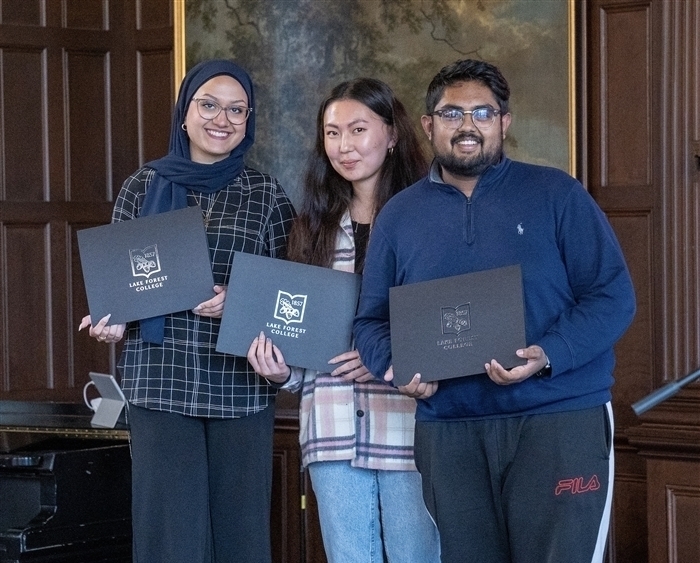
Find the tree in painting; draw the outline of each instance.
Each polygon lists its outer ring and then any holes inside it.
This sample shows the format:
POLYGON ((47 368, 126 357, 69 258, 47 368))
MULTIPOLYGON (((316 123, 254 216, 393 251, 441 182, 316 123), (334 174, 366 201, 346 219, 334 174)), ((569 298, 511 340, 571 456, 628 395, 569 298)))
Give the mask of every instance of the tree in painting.
POLYGON ((280 178, 294 200, 298 192, 305 160, 313 141, 317 107, 323 97, 338 82, 359 76, 373 76, 389 83, 415 119, 416 127, 424 110, 424 94, 430 79, 442 66, 460 58, 481 58, 501 66, 513 89, 514 124, 506 148, 512 157, 566 168, 568 164, 567 2, 528 2, 524 0, 186 0, 187 66, 211 57, 231 57, 249 71, 256 85, 258 128, 256 143, 250 154, 250 163, 280 178))

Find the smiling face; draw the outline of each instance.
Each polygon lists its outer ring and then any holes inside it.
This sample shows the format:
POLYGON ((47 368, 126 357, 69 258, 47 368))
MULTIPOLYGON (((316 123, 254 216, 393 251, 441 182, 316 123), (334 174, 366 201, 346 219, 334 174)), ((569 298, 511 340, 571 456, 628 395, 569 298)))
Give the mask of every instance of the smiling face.
MULTIPOLYGON (((239 125, 234 125, 229 122, 226 116, 226 111, 222 111, 213 119, 204 119, 199 115, 196 102, 191 101, 185 119, 185 123, 190 143, 190 156, 192 161, 200 163, 209 164, 223 160, 239 145, 245 136, 246 130, 246 123, 239 125)), ((219 75, 204 83, 196 92, 193 97, 198 99, 202 98, 212 100, 224 108, 232 106, 248 106, 248 97, 242 85, 229 75, 219 75)))
MULTIPOLYGON (((508 114, 496 116, 492 126, 481 130, 474 125, 470 115, 465 115, 464 121, 458 129, 448 129, 438 115, 422 116, 422 125, 431 142, 436 159, 441 166, 444 180, 458 186, 466 182, 473 185, 481 174, 490 166, 499 162, 503 151, 503 142, 512 117, 508 114)), ((478 107, 490 106, 495 109, 499 108, 498 102, 490 89, 479 81, 469 81, 454 84, 445 88, 444 94, 436 106, 435 110, 454 108, 468 111, 478 107)))
POLYGON ((323 131, 325 151, 333 168, 344 178, 353 184, 354 191, 363 187, 373 189, 377 184, 380 171, 390 148, 395 145, 393 129, 383 121, 381 117, 360 102, 350 99, 342 99, 330 103, 324 113, 323 131))

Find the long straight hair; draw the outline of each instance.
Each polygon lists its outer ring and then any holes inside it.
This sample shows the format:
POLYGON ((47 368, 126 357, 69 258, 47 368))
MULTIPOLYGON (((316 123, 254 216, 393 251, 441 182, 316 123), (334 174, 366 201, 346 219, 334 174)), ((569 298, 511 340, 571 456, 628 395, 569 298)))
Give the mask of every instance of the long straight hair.
MULTIPOLYGON (((399 191, 419 180, 427 171, 427 163, 413 126, 402 103, 397 99, 389 86, 380 80, 369 78, 359 78, 338 84, 321 104, 318 113, 315 145, 307 164, 304 180, 301 210, 291 230, 287 250, 288 259, 299 262, 326 267, 330 267, 333 260, 336 236, 341 218, 349 206, 353 195, 352 184, 335 171, 325 151, 324 136, 324 117, 329 104, 341 100, 353 100, 363 104, 381 118, 385 124, 393 129, 397 141, 392 153, 387 155, 382 165, 374 195, 374 215, 378 214, 386 202, 399 191)), ((361 271, 361 265, 356 265, 356 271, 361 271)))

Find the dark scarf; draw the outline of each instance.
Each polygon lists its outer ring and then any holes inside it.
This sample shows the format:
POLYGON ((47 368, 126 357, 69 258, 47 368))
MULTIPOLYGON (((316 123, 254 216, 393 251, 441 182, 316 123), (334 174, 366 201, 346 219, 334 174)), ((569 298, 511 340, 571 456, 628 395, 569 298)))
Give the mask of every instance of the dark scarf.
MULTIPOLYGON (((246 134, 241 142, 226 159, 212 164, 195 163, 190 159, 189 137, 182 127, 192 98, 198 89, 209 80, 220 75, 229 75, 239 82, 248 96, 248 107, 255 108, 252 82, 247 73, 233 62, 226 60, 212 60, 202 62, 193 67, 186 75, 180 87, 177 102, 173 114, 168 154, 162 158, 147 163, 143 166, 154 169, 156 173, 146 193, 140 216, 146 216, 187 207, 187 189, 209 194, 216 192, 224 188, 244 170, 244 155, 254 142, 255 130, 255 111, 251 112, 246 123, 246 134)), ((165 317, 155 317, 140 321, 142 339, 146 342, 157 344, 163 344, 165 317)))

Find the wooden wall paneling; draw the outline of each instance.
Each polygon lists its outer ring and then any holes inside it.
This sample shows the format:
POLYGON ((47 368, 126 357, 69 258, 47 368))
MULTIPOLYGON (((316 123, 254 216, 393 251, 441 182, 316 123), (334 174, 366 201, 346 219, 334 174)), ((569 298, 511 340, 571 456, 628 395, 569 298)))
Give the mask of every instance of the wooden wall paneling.
POLYGON ((174 63, 172 20, 171 0, 152 0, 140 5, 141 10, 138 16, 139 20, 137 33, 138 55, 136 63, 137 67, 139 146, 139 157, 141 162, 146 162, 160 157, 167 153, 169 138, 160 133, 158 125, 171 122, 172 111, 175 101, 174 93, 176 89, 174 63), (162 45, 169 45, 166 50, 162 45))
POLYGON ((155 124, 171 122, 172 110, 175 102, 173 81, 174 71, 172 51, 142 50, 138 57, 138 85, 139 117, 138 121, 139 131, 139 156, 141 161, 146 162, 160 157, 167 153, 168 148, 167 143, 168 139, 163 139, 155 124))
MULTIPOLYGON (((78 251, 77 232, 82 229, 97 226, 93 223, 74 222, 68 225, 67 237, 71 240, 67 249, 69 256, 66 261, 69 267, 67 285, 67 293, 71 303, 67 334, 68 338, 69 364, 68 372, 73 379, 92 370, 101 373, 116 373, 116 363, 113 352, 106 350, 104 345, 89 337, 84 332, 78 333, 77 328, 88 309, 87 299, 82 276, 82 271, 78 251)), ((73 380, 74 386, 78 384, 73 380)))
POLYGON ((0 124, 0 351, 0 399, 79 401, 90 370, 116 372, 117 347, 101 346, 76 328, 87 310, 75 234, 77 230, 109 222, 114 198, 124 179, 145 160, 161 156, 167 150, 172 102, 172 6, 168 0, 143 0, 134 3, 117 0, 0 0, 0 70, 2 81, 0 124), (137 68, 148 74, 146 89, 138 87, 137 68), (156 110, 151 110, 158 88, 162 94, 156 110), (34 272, 32 281, 25 277, 26 270, 34 272), (139 56, 149 61, 144 71, 139 56))
POLYGON ((31 48, 21 49, 2 49, 3 114, 2 125, 3 199, 10 201, 43 201, 46 195, 48 180, 46 176, 47 118, 47 105, 45 83, 46 54, 43 49, 31 48))
POLYGON ((608 210, 608 216, 622 247, 634 284, 637 303, 637 310, 634 321, 615 347, 616 357, 615 377, 616 382, 613 388, 613 402, 616 430, 621 431, 639 423, 630 405, 646 394, 653 382, 652 370, 654 339, 653 310, 653 283, 654 273, 651 267, 654 238, 650 211, 645 208, 624 213, 616 210, 608 210))
POLYGON ((324 551, 319 521, 317 501, 313 491, 308 470, 301 468, 301 454, 299 444, 299 393, 291 393, 282 390, 276 397, 275 460, 273 483, 272 528, 273 561, 292 563, 326 563, 327 559, 324 551))
POLYGON ((634 282, 637 301, 637 313, 631 327, 616 346, 615 385, 613 389, 613 405, 615 416, 616 477, 611 540, 608 551, 608 561, 618 563, 639 563, 647 560, 646 536, 639 533, 646 531, 646 467, 628 443, 626 429, 639 423, 629 406, 654 387, 654 354, 657 345, 655 296, 657 275, 654 265, 657 240, 656 194, 659 190, 658 169, 655 161, 658 151, 658 104, 653 70, 657 64, 656 41, 658 10, 651 1, 592 0, 587 6, 587 129, 587 177, 591 193, 608 216, 622 247, 634 282))
POLYGON ((663 345, 660 356, 660 368, 656 382, 658 386, 668 381, 677 379, 700 367, 700 261, 698 257, 700 238, 700 199, 692 145, 693 140, 700 139, 700 60, 698 35, 700 31, 700 0, 690 0, 682 2, 662 2, 664 38, 663 57, 659 72, 661 80, 661 106, 659 114, 661 132, 662 180, 664 188, 661 192, 661 270, 663 274, 658 295, 663 322, 660 326, 663 345))
POLYGON ((110 3, 87 2, 67 5, 65 17, 66 25, 76 33, 92 37, 92 41, 84 41, 63 51, 64 77, 67 93, 66 107, 67 138, 67 199, 74 210, 79 202, 90 203, 89 207, 67 219, 65 230, 66 245, 60 259, 68 268, 64 290, 71 304, 65 341, 67 354, 66 389, 64 395, 69 397, 84 386, 89 370, 116 373, 109 349, 77 331, 81 319, 88 311, 76 238, 77 231, 109 222, 115 187, 114 182, 113 162, 123 159, 131 145, 128 136, 115 137, 113 123, 124 117, 119 115, 125 104, 125 97, 119 86, 122 81, 114 76, 121 71, 124 64, 121 46, 108 38, 108 32, 119 33, 128 38, 127 26, 120 16, 110 13, 110 3), (112 155, 112 146, 120 143, 126 150, 120 155, 112 155))
POLYGON ((109 5, 101 0, 82 0, 79 2, 65 2, 65 13, 66 27, 72 29, 87 29, 98 30, 109 29, 110 25, 108 17, 108 10, 104 9, 109 5))
POLYGON ((607 563, 646 563, 648 550, 647 543, 647 517, 645 508, 647 501, 646 465, 644 459, 639 456, 636 449, 625 442, 618 441, 615 448, 616 466, 614 489, 614 501, 607 563))
POLYGON ((271 525, 272 560, 281 563, 299 563, 302 559, 301 529, 302 525, 301 508, 300 452, 298 438, 298 411, 294 409, 285 409, 283 405, 278 405, 276 411, 273 462, 273 479, 271 525))
POLYGON ((628 5, 623 8, 606 10, 601 23, 604 46, 603 60, 605 79, 605 102, 604 107, 605 133, 602 137, 604 166, 601 184, 609 188, 613 186, 645 187, 652 184, 651 135, 657 116, 652 113, 651 86, 649 79, 651 68, 652 49, 650 29, 651 25, 651 7, 644 3, 639 5, 628 5))
POLYGON ((672 426, 668 424, 646 423, 630 431, 630 438, 646 459, 647 475, 649 536, 648 534, 649 563, 687 563, 700 561, 700 535, 697 530, 700 519, 700 423, 695 426, 672 426))
POLYGON ((0 290, 0 327, 0 395, 4 397, 4 394, 9 393, 10 386, 9 367, 9 343, 8 334, 7 293, 6 289, 7 283, 5 274, 8 270, 7 236, 6 235, 7 230, 0 217, 0 290))
POLYGON ((69 369, 69 356, 71 337, 69 308, 70 304, 67 293, 64 289, 66 285, 69 265, 65 258, 69 244, 66 221, 60 220, 48 220, 47 228, 50 238, 47 245, 50 262, 48 269, 51 282, 47 286, 47 298, 49 305, 49 309, 46 313, 46 334, 48 349, 48 365, 47 373, 51 379, 49 389, 64 389, 74 386, 72 373, 69 369), (55 282, 62 279, 60 283, 55 282))
POLYGON ((108 77, 110 73, 110 58, 107 52, 96 51, 66 51, 65 56, 67 83, 68 168, 69 188, 67 199, 73 202, 83 201, 102 202, 112 200, 111 163, 110 153, 111 141, 111 109, 108 77))
POLYGON ((637 300, 637 311, 633 324, 617 345, 616 384, 613 391, 617 433, 624 436, 624 429, 637 422, 629 406, 649 390, 653 383, 653 357, 655 342, 654 276, 655 212, 655 194, 658 190, 651 154, 655 146, 658 116, 655 110, 654 87, 650 80, 653 75, 652 8, 649 2, 597 2, 590 27, 592 37, 599 39, 589 52, 591 81, 589 175, 591 193, 608 216, 622 246, 634 283, 637 300))
POLYGON ((83 3, 67 2, 61 16, 61 26, 70 40, 61 42, 62 87, 65 97, 63 103, 65 129, 64 134, 65 189, 62 197, 55 199, 64 200, 68 213, 62 213, 61 238, 64 244, 55 256, 56 264, 63 266, 61 278, 56 271, 55 284, 71 307, 64 312, 55 311, 56 318, 65 324, 66 331, 55 331, 54 336, 60 348, 65 371, 59 371, 63 382, 52 395, 69 401, 83 388, 90 370, 112 371, 108 346, 101 348, 84 333, 77 334, 77 326, 88 307, 73 309, 85 303, 84 292, 81 267, 72 260, 77 251, 75 233, 78 225, 90 227, 108 222, 113 194, 113 132, 112 128, 114 108, 123 107, 126 101, 113 86, 113 77, 124 63, 118 40, 112 37, 113 32, 125 34, 126 23, 119 17, 112 17, 113 3, 89 1, 83 3), (84 346, 91 352, 87 355, 82 352, 84 346))
POLYGON ((591 36, 597 35, 598 44, 591 47, 589 67, 593 80, 591 85, 590 124, 589 170, 592 194, 603 208, 650 210, 653 204, 651 153, 658 115, 654 113, 653 89, 649 80, 652 74, 651 10, 648 2, 598 7, 591 23, 591 36))
POLYGON ((619 237, 637 287, 638 313, 634 325, 619 347, 617 370, 618 383, 613 391, 622 428, 616 437, 618 462, 613 559, 617 562, 682 563, 700 560, 700 541, 697 534, 700 515, 700 386, 696 383, 642 415, 641 419, 618 411, 657 388, 700 367, 700 200, 694 142, 700 139, 700 0, 675 1, 653 0, 636 2, 608 0, 591 2, 588 21, 591 28, 588 73, 592 85, 590 100, 589 170, 596 199, 609 215, 619 237), (640 526, 640 500, 646 495, 647 557, 629 538, 631 531, 640 526), (642 467, 635 459, 645 460, 642 467))
POLYGON ((630 406, 638 397, 644 395, 652 380, 651 369, 653 361, 653 332, 651 320, 652 284, 652 274, 649 261, 651 254, 649 213, 619 215, 613 212, 609 218, 618 236, 635 284, 638 308, 634 323, 615 347, 617 359, 615 374, 616 382, 613 388, 613 407, 616 429, 615 447, 616 451, 616 470, 613 511, 613 541, 609 549, 617 555, 611 560, 620 563, 638 563, 646 560, 646 498, 645 465, 634 450, 628 446, 624 431, 638 422, 630 406))
MULTIPOLYGON (((172 31, 173 21, 173 16, 171 8, 172 0, 151 0, 139 3, 139 9, 137 13, 137 29, 141 31, 152 32, 158 33, 165 29, 172 31)), ((173 38, 171 33, 168 39, 171 43, 173 38)))
MULTIPOLYGON (((3 222, 0 215, 1 243, 1 279, 4 287, 0 341, 0 352, 2 373, 0 390, 13 396, 25 389, 35 390, 49 387, 53 384, 50 372, 50 339, 45 323, 36 321, 45 319, 50 301, 49 287, 50 273, 50 231, 45 224, 36 224, 19 215, 11 223, 3 222), (29 372, 35 365, 41 371, 29 372)), ((19 45, 12 49, 0 44, 2 81, 3 87, 0 139, 2 169, 0 191, 3 206, 17 208, 17 202, 26 201, 37 207, 48 197, 48 179, 46 175, 47 120, 45 78, 46 55, 42 49, 32 46, 19 45)), ((18 12, 14 15, 32 20, 32 14, 18 12)))
POLYGON ((2 0, 2 23, 22 26, 41 25, 41 14, 42 0, 2 0))
MULTIPOLYGON (((666 507, 666 512, 669 516, 669 526, 672 531, 670 538, 669 561, 676 563, 687 561, 700 561, 700 537, 697 532, 698 514, 700 514, 700 487, 696 482, 690 486, 665 485, 668 495, 668 501, 666 507)), ((689 470, 679 467, 678 471, 683 472, 689 470)))
POLYGON ((309 471, 305 470, 302 476, 304 485, 305 495, 304 526, 303 540, 305 545, 305 557, 302 561, 305 563, 327 563, 327 558, 325 552, 321 533, 317 500, 313 491, 309 471))
POLYGON ((5 311, 6 319, 3 323, 4 333, 3 339, 6 350, 8 375, 4 378, 7 385, 4 390, 11 398, 25 392, 32 392, 52 387, 52 381, 49 372, 49 356, 47 328, 45 322, 48 305, 47 294, 49 275, 47 268, 50 264, 48 242, 48 228, 43 225, 16 224, 4 227, 4 237, 5 247, 2 252, 7 256, 4 265, 12 275, 5 275, 6 280, 5 311))
MULTIPOLYGON (((141 164, 138 152, 138 117, 137 70, 136 61, 138 56, 137 37, 138 14, 141 4, 149 4, 152 0, 144 2, 117 2, 111 1, 109 14, 111 38, 109 56, 111 60, 111 72, 109 76, 109 90, 111 98, 112 116, 111 124, 112 132, 110 149, 112 167, 109 185, 108 201, 113 204, 122 183, 141 164)), ((162 135, 163 123, 157 128, 162 135)))

